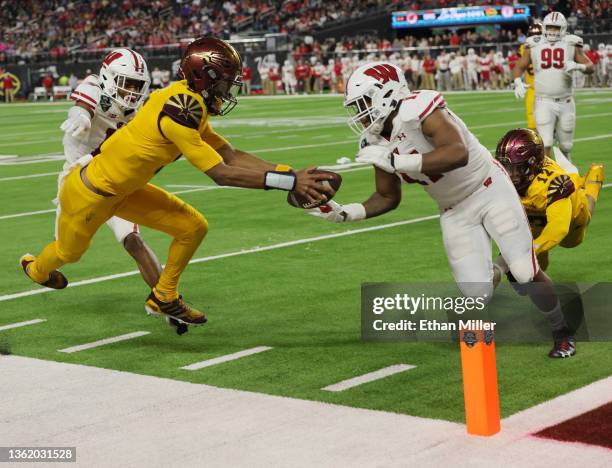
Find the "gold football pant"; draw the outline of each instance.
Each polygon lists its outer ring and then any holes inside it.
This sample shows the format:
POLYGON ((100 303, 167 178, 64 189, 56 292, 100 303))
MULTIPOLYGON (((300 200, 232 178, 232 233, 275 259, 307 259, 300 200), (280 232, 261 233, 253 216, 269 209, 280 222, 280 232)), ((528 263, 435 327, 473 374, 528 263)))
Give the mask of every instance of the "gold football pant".
POLYGON ((534 115, 535 92, 532 84, 527 90, 525 98, 526 113, 527 123, 527 127, 531 129, 536 129, 536 125, 534 115))
POLYGON ((61 209, 58 220, 57 239, 46 246, 29 268, 29 273, 34 280, 41 283, 47 280, 49 273, 67 263, 77 262, 90 245, 92 237, 101 225, 114 215, 138 224, 167 233, 173 237, 169 250, 167 262, 160 277, 156 290, 172 299, 177 296, 179 277, 207 233, 208 224, 205 218, 195 209, 175 196, 156 186, 149 184, 129 195, 108 197, 96 194, 85 186, 80 176, 80 167, 76 166, 64 180, 59 197, 61 209))

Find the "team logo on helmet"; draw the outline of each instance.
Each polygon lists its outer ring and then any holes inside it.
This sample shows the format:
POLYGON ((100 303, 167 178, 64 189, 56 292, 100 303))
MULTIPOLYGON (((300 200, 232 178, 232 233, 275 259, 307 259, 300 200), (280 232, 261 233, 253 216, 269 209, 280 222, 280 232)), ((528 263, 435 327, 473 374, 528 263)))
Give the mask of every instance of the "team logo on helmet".
POLYGON ((397 69, 389 64, 383 63, 374 66, 368 69, 363 72, 364 74, 380 81, 384 84, 391 80, 399 82, 399 77, 397 71, 397 69))

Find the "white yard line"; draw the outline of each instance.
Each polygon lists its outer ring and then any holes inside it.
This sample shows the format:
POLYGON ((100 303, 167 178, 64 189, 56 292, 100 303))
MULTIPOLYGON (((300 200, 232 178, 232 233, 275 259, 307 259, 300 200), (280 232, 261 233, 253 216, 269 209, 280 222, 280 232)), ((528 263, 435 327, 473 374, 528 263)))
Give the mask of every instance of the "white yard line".
POLYGON ((41 323, 46 321, 46 319, 34 319, 27 321, 14 323, 1 326, 0 327, 0 331, 2 331, 21 327, 36 324, 41 323))
POLYGON ((322 388, 322 390, 333 392, 339 392, 347 390, 363 384, 369 383, 378 380, 415 368, 417 366, 405 364, 398 364, 390 366, 365 374, 345 380, 339 382, 322 388))
MULTIPOLYGON (((349 230, 342 232, 295 240, 261 247, 256 247, 248 249, 211 256, 192 259, 189 264, 200 263, 238 256, 273 250, 298 245, 330 239, 387 229, 421 222, 439 218, 439 215, 431 215, 397 222, 357 229, 349 230)), ((68 287, 77 287, 137 275, 141 273, 137 270, 115 274, 102 276, 74 282, 69 284, 68 287)), ((51 292, 56 290, 45 288, 38 288, 36 289, 10 294, 0 296, 0 302, 11 300, 19 298, 51 292)))
POLYGON ((181 367, 181 369, 193 371, 212 366, 219 364, 228 362, 270 350, 272 349, 272 347, 264 346, 260 346, 233 353, 229 354, 210 359, 205 360, 181 367))
POLYGON ((59 350, 57 351, 64 353, 73 353, 94 348, 127 340, 139 337, 150 334, 150 332, 144 331, 139 331, 100 340, 93 342, 75 346, 59 350))
POLYGON ((54 209, 40 210, 36 211, 19 213, 0 216, 0 220, 9 219, 28 216, 41 214, 52 213, 56 212, 56 211, 55 207, 54 209))
POLYGON ((0 178, 0 182, 7 181, 20 180, 27 179, 44 177, 51 176, 55 176, 60 174, 59 170, 58 172, 40 173, 20 176, 16 176, 0 178))

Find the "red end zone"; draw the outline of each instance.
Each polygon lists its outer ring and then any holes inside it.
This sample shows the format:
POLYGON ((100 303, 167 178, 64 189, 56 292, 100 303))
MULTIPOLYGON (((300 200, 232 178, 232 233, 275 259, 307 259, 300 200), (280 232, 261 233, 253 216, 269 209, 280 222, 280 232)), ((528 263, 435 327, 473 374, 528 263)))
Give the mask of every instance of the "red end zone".
POLYGON ((579 442, 593 445, 597 445, 612 449, 612 402, 611 402, 556 425, 547 428, 533 435, 538 437, 570 442, 579 442))

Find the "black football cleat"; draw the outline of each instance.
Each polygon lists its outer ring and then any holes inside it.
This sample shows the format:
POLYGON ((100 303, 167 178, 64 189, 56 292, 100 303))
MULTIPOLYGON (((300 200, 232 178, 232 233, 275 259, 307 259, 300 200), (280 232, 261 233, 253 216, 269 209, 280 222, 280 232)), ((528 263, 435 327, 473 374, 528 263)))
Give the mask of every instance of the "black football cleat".
POLYGON ((30 264, 36 260, 36 257, 30 254, 24 254, 20 259, 20 264, 26 276, 36 283, 49 288, 56 289, 62 289, 66 288, 68 284, 68 280, 66 278, 59 270, 55 270, 50 273, 48 280, 43 283, 39 283, 34 280, 29 274, 28 270, 30 264))
POLYGON ((205 314, 186 303, 181 296, 174 300, 167 302, 161 301, 152 290, 145 303, 145 309, 148 315, 153 315, 164 316, 168 319, 187 325, 202 325, 207 322, 207 318, 205 314))
POLYGON ((564 328, 553 332, 554 345, 548 355, 551 358, 567 358, 576 355, 576 341, 574 336, 573 336, 568 328, 564 328))
POLYGON ((174 328, 176 332, 179 336, 184 334, 188 332, 188 325, 177 320, 171 317, 167 317, 167 322, 170 327, 174 328))

